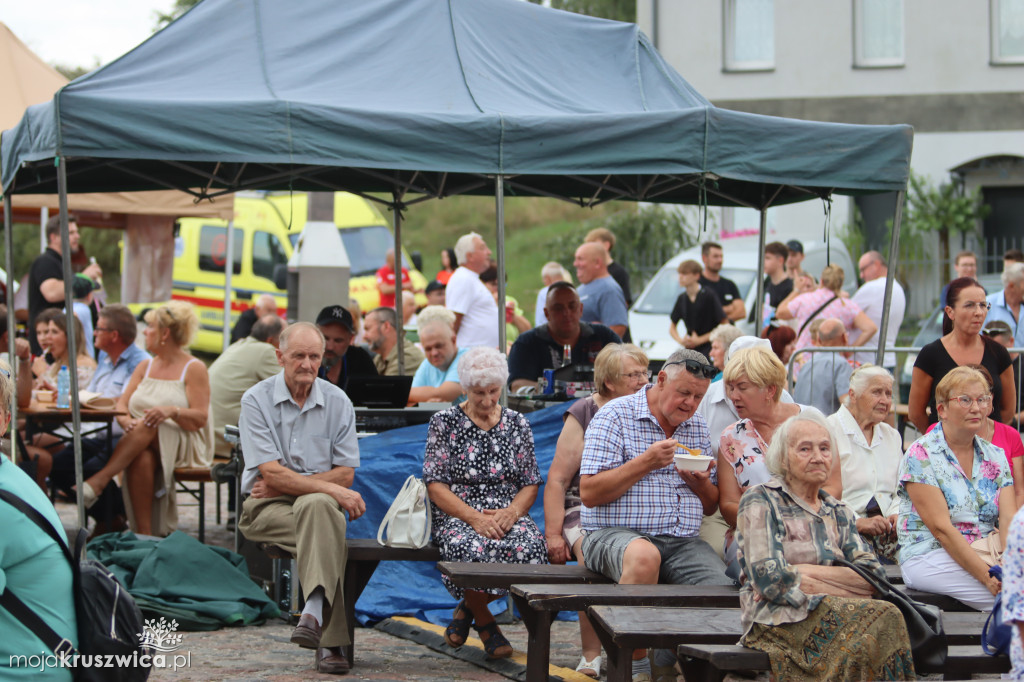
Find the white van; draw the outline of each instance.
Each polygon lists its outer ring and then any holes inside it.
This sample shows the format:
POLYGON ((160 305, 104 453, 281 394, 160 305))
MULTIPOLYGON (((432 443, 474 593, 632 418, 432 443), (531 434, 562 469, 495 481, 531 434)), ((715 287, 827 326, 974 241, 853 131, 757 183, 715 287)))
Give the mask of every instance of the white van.
MULTIPOLYGON (((701 264, 701 247, 697 246, 680 253, 665 263, 639 296, 629 312, 630 332, 634 343, 641 347, 652 360, 664 360, 680 346, 669 336, 670 314, 678 297, 683 291, 678 282, 678 265, 685 260, 694 260, 701 264)), ((724 263, 720 274, 736 283, 749 314, 754 308, 757 291, 756 282, 758 264, 762 257, 756 246, 726 244, 723 245, 724 263)), ((831 264, 842 267, 845 276, 843 288, 852 295, 857 290, 857 271, 845 245, 837 238, 830 243, 831 264)), ((804 242, 803 269, 818 278, 826 265, 826 245, 822 242, 804 242)), ((746 334, 753 334, 753 324, 744 320, 736 324, 746 334)))

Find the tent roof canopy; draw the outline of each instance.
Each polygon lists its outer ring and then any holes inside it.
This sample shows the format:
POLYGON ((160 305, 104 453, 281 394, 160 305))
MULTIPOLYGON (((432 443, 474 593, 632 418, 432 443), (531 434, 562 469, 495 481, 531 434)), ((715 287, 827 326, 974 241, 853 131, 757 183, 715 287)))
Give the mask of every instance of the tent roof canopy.
POLYGON ((493 176, 503 175, 508 195, 553 196, 587 205, 615 199, 762 207, 839 193, 858 194, 904 189, 908 175, 913 131, 907 126, 866 126, 799 121, 716 109, 667 64, 635 25, 592 18, 510 0, 306 0, 300 13, 286 0, 206 0, 120 59, 65 86, 52 101, 29 108, 19 125, 2 136, 2 176, 7 193, 56 192, 55 156, 66 157, 69 192, 131 191, 177 188, 205 197, 245 188, 419 194, 421 198, 493 193, 493 176))

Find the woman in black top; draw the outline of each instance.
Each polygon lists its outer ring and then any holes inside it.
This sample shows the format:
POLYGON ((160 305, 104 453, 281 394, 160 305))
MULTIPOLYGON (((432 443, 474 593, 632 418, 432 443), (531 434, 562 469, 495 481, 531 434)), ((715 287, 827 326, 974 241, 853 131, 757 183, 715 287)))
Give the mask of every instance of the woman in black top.
POLYGON ((1013 371, 1009 354, 1003 346, 980 333, 989 309, 984 290, 974 278, 963 277, 953 280, 949 286, 943 324, 944 336, 922 348, 914 365, 908 408, 908 416, 920 433, 924 433, 929 425, 937 421, 934 388, 947 372, 958 366, 972 364, 982 364, 993 377, 998 377, 993 392, 993 418, 1007 423, 1012 419, 1016 400, 1013 371), (926 412, 926 406, 931 409, 930 414, 926 412))

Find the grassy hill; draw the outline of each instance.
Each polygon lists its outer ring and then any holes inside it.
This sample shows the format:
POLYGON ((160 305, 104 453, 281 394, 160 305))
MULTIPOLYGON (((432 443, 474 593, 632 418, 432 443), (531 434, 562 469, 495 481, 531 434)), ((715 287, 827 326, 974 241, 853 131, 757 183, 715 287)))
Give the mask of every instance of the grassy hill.
MULTIPOLYGON (((609 203, 590 209, 553 199, 512 197, 505 200, 506 265, 508 278, 508 293, 518 300, 528 319, 532 319, 536 295, 543 285, 540 278, 541 267, 549 260, 556 260, 572 271, 572 251, 557 253, 553 243, 558 237, 569 234, 581 234, 599 225, 614 212, 633 209, 634 203, 609 203)), ((402 239, 408 252, 421 251, 423 258, 424 275, 431 280, 440 268, 440 251, 453 246, 458 237, 470 231, 480 233, 496 256, 495 201, 488 197, 452 197, 442 200, 427 201, 410 207, 403 218, 402 239)))

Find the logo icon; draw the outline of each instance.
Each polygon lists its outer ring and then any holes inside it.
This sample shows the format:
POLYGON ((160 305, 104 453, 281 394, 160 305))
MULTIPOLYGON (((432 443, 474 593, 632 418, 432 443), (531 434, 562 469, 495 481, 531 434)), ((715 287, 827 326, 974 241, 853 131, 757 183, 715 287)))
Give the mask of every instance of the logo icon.
POLYGON ((146 619, 144 623, 143 632, 137 634, 141 646, 148 647, 153 650, 165 653, 176 651, 182 646, 183 634, 176 632, 178 624, 174 618, 169 622, 162 616, 158 621, 154 619, 146 619))

